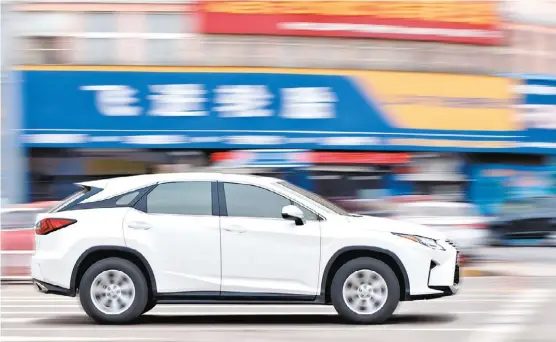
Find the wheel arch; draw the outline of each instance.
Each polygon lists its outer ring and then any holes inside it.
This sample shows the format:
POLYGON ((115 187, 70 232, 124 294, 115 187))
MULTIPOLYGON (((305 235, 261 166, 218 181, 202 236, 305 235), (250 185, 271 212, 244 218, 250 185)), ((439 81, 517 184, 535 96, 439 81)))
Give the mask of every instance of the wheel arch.
POLYGON ((154 297, 157 292, 156 280, 152 268, 144 256, 136 250, 128 247, 118 246, 97 246, 87 249, 78 259, 72 271, 70 283, 70 294, 74 297, 77 293, 80 281, 86 270, 97 261, 111 257, 116 257, 128 260, 137 266, 145 276, 149 290, 149 297, 154 297))
POLYGON ((400 283, 400 300, 406 300, 410 295, 410 286, 408 274, 403 264, 396 254, 388 250, 377 247, 363 246, 352 246, 345 247, 337 251, 329 260, 324 269, 321 287, 320 294, 326 303, 330 303, 330 289, 334 275, 342 265, 351 260, 362 257, 370 257, 381 261, 387 264, 395 273, 400 283))

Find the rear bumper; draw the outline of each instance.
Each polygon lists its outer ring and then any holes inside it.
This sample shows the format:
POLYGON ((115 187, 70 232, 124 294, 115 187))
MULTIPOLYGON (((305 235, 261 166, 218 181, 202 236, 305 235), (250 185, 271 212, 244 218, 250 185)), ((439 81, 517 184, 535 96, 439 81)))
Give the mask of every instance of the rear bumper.
POLYGON ((40 292, 48 294, 52 294, 64 296, 68 296, 72 297, 76 295, 69 289, 63 288, 46 282, 35 279, 33 279, 33 283, 34 285, 40 292))

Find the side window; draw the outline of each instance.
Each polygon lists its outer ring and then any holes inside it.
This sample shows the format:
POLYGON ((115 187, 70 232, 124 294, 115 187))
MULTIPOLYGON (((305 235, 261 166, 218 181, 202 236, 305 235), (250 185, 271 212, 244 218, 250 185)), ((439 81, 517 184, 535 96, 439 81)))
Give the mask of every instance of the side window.
POLYGON ((160 184, 147 195, 146 202, 146 207, 147 213, 171 214, 186 215, 212 215, 212 203, 211 182, 176 182, 160 184))
POLYGON ((308 221, 317 221, 318 219, 317 215, 310 211, 304 207, 300 205, 297 205, 297 207, 299 207, 303 213, 304 215, 304 219, 308 221))
POLYGON ((129 193, 122 196, 115 202, 116 207, 117 206, 128 206, 131 202, 135 200, 136 198, 140 193, 140 191, 136 191, 129 193))
POLYGON ((282 219, 281 212, 283 207, 291 203, 288 199, 265 189, 256 186, 230 183, 225 183, 224 187, 226 202, 228 216, 243 217, 272 218, 282 219))
MULTIPOLYGON (((239 217, 274 218, 281 219, 282 208, 287 205, 293 204, 290 200, 271 191, 255 186, 242 184, 224 183, 224 187, 226 202, 228 216, 239 217)), ((316 215, 307 210, 303 207, 299 206, 307 220, 317 220, 316 215)))

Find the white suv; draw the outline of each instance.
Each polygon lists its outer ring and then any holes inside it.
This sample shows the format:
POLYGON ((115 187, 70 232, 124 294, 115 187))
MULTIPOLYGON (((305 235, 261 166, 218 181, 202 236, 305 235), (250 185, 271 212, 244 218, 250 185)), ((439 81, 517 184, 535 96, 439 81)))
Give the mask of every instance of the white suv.
POLYGON ((391 316, 400 301, 434 298, 456 294, 459 282, 458 251, 443 236, 422 226, 380 218, 350 214, 312 193, 278 179, 254 176, 206 173, 144 175, 80 183, 82 190, 45 214, 41 214, 36 225, 36 250, 32 264, 32 278, 41 292, 79 297, 84 311, 98 323, 129 323, 158 304, 216 303, 231 304, 331 304, 344 319, 356 323, 380 323, 391 316))

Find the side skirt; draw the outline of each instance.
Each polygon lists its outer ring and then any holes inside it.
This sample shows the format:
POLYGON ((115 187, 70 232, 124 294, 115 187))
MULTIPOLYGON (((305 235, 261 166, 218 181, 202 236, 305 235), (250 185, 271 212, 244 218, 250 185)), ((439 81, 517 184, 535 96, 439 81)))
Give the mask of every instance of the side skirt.
POLYGON ((158 293, 155 297, 157 304, 231 304, 242 305, 240 304, 263 305, 273 304, 286 305, 307 304, 324 305, 325 301, 323 296, 300 295, 292 294, 256 293, 232 292, 180 292, 176 293, 158 293))

